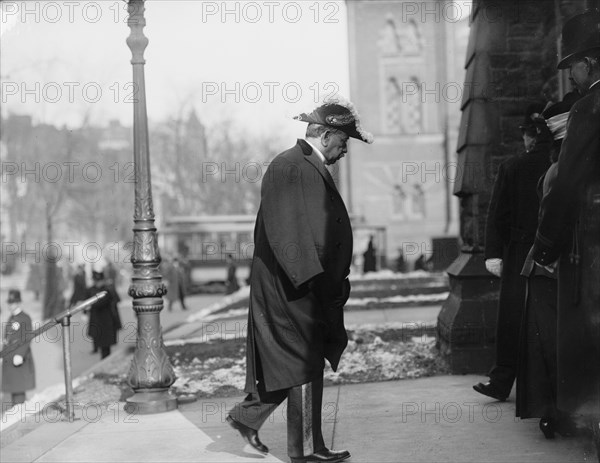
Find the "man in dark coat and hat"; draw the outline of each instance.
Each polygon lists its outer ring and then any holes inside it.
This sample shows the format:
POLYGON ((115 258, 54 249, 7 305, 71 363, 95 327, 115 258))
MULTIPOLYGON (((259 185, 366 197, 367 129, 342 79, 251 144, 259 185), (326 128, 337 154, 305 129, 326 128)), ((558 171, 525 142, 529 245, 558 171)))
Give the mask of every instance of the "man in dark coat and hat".
POLYGON ((487 396, 503 401, 509 396, 516 376, 518 349, 518 340, 525 300, 526 279, 521 273, 525 259, 533 243, 536 229, 539 200, 536 192, 538 180, 546 171, 550 165, 550 147, 551 135, 543 119, 538 118, 544 108, 544 104, 533 104, 527 108, 523 123, 520 127, 526 151, 501 163, 496 178, 488 211, 485 235, 485 248, 486 268, 493 274, 501 278, 501 285, 498 306, 496 336, 496 355, 495 364, 488 373, 489 381, 485 383, 479 383, 473 386, 476 391, 487 396))
POLYGON ((257 450, 267 454, 268 448, 258 439, 258 430, 271 413, 284 399, 288 399, 287 417, 288 453, 293 462, 338 462, 350 457, 349 451, 333 451, 326 448, 321 431, 321 415, 325 358, 335 371, 348 340, 343 321, 343 307, 349 296, 350 288, 348 277, 352 260, 353 236, 348 213, 328 168, 345 155, 349 136, 371 144, 373 136, 361 130, 358 115, 351 103, 338 98, 327 102, 309 114, 302 114, 295 119, 308 123, 305 140, 299 140, 295 146, 278 155, 270 165, 262 181, 261 201, 254 232, 255 251, 251 271, 250 309, 248 318, 246 391, 248 396, 230 411, 227 420, 257 450))
POLYGON ((91 306, 89 319, 88 334, 93 340, 94 344, 100 351, 102 360, 110 354, 111 350, 111 346, 117 343, 117 333, 122 327, 121 321, 118 309, 118 303, 120 299, 112 284, 106 280, 103 271, 92 271, 93 286, 89 290, 88 297, 91 297, 103 291, 107 291, 107 296, 96 302, 91 306))
MULTIPOLYGON (((30 343, 26 343, 11 353, 8 357, 3 360, 2 367, 2 391, 11 394, 11 400, 12 404, 25 403, 26 391, 35 388, 35 371, 31 347, 30 343)), ((32 332, 32 322, 30 316, 23 311, 21 307, 21 294, 19 290, 10 288, 7 300, 11 313, 5 327, 3 343, 6 348, 19 343, 25 340, 27 334, 32 332)))
POLYGON ((600 435, 600 186, 600 13, 596 9, 574 16, 564 24, 562 34, 562 59, 558 65, 559 69, 569 69, 571 80, 584 96, 571 107, 565 136, 559 156, 554 180, 541 202, 540 219, 533 250, 533 258, 537 264, 558 273, 557 342, 557 408, 565 412, 590 418, 598 442, 600 435))
MULTIPOLYGON (((553 438, 556 431, 562 435, 570 435, 573 431, 572 422, 567 414, 561 413, 556 407, 556 377, 557 287, 556 272, 551 272, 535 264, 532 256, 533 246, 527 257, 521 274, 527 278, 526 300, 520 333, 517 378, 516 405, 516 416, 523 418, 540 417, 539 426, 546 438, 553 438)), ((552 165, 538 182, 538 195, 540 199, 554 181, 559 153, 566 130, 567 121, 570 109, 580 96, 578 92, 569 92, 561 101, 547 106, 543 111, 542 116, 553 137, 551 156, 552 165)))

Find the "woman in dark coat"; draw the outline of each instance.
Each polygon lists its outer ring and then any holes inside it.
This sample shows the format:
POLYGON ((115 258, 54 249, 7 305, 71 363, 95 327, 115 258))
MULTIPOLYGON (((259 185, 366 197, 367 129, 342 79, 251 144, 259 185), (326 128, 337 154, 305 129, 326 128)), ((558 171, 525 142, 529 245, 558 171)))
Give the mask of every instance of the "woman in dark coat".
MULTIPOLYGON (((540 427, 546 438, 554 438, 554 431, 564 435, 573 433, 573 425, 566 414, 559 412, 556 406, 557 358, 557 283, 556 274, 548 271, 542 267, 535 266, 531 250, 527 257, 521 274, 527 278, 527 299, 520 334, 517 381, 516 416, 523 418, 541 418, 540 427)), ((538 184, 538 195, 540 199, 549 189, 556 175, 558 155, 566 129, 566 124, 570 108, 577 99, 577 94, 569 93, 562 101, 547 108, 542 114, 554 139, 552 150, 552 164, 538 184)))
POLYGON ((496 355, 495 364, 487 375, 491 378, 488 383, 479 383, 473 387, 476 391, 499 400, 505 400, 510 394, 516 376, 519 334, 525 302, 526 279, 521 274, 525 259, 534 241, 539 205, 539 201, 536 190, 539 179, 546 171, 550 165, 550 135, 544 122, 536 119, 543 109, 543 105, 532 105, 527 109, 524 122, 521 126, 526 152, 508 159, 500 165, 494 186, 488 212, 485 235, 485 248, 486 268, 501 278, 496 333, 496 355), (493 266, 495 262, 499 262, 498 267, 493 266))
POLYGON ((91 305, 88 330, 88 335, 93 339, 94 345, 100 349, 102 359, 110 355, 111 350, 111 346, 117 343, 117 333, 122 327, 117 305, 120 299, 113 286, 105 281, 103 272, 98 272, 94 271, 92 275, 94 284, 89 290, 89 298, 103 291, 108 291, 108 296, 91 305))

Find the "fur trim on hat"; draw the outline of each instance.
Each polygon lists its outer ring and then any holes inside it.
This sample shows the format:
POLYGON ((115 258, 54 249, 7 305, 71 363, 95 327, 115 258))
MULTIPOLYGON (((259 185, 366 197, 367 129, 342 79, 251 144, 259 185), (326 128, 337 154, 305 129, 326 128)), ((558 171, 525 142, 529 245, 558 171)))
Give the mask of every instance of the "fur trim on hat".
POLYGON ((340 95, 336 95, 334 96, 325 98, 322 105, 331 105, 336 104, 344 107, 348 109, 351 113, 354 119, 355 125, 357 131, 365 141, 365 142, 369 144, 373 143, 374 139, 373 134, 362 129, 360 122, 360 117, 353 103, 348 100, 340 95))

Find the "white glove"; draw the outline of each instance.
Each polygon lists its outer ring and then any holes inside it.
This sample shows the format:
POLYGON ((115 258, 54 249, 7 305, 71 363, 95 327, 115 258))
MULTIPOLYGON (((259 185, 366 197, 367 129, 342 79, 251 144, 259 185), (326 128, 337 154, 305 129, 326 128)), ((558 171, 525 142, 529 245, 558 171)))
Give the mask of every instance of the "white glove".
POLYGON ((17 354, 13 358, 13 365, 16 366, 20 366, 23 364, 24 360, 22 356, 17 354))
POLYGON ((499 258, 494 258, 490 259, 486 259, 485 262, 485 266, 488 272, 489 272, 498 277, 500 277, 502 273, 503 264, 503 260, 499 258))

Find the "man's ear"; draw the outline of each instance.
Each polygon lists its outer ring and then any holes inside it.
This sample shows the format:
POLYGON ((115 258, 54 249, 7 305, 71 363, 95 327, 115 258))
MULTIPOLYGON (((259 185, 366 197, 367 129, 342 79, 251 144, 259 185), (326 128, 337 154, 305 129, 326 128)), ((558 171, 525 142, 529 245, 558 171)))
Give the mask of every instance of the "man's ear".
POLYGON ((599 65, 599 59, 595 58, 585 57, 583 61, 584 61, 587 67, 588 73, 592 73, 594 71, 594 67, 599 65))
POLYGON ((331 132, 328 130, 327 130, 321 134, 321 142, 324 147, 327 147, 329 143, 331 132))

